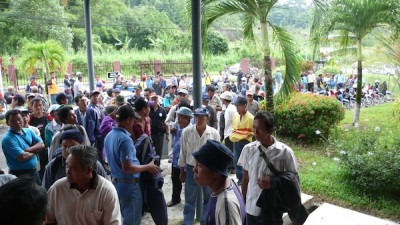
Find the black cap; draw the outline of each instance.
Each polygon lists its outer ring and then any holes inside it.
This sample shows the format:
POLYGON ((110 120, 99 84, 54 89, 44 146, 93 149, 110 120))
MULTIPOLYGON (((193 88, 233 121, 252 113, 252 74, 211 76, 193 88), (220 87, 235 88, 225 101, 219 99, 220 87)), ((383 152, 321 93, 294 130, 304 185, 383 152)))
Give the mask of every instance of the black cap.
POLYGON ((238 105, 245 105, 247 104, 247 100, 246 98, 242 96, 238 96, 236 99, 235 103, 233 103, 237 106, 238 105))
POLYGON ((71 130, 67 130, 61 133, 60 142, 60 143, 65 139, 72 139, 80 143, 83 143, 84 139, 82 134, 79 130, 75 129, 69 129, 71 130))
POLYGON ((11 99, 18 100, 21 105, 25 104, 25 97, 23 95, 19 94, 15 94, 15 95, 10 97, 13 98, 11 99))
POLYGON ((228 176, 227 169, 231 163, 233 158, 233 152, 223 144, 217 141, 213 140, 207 140, 206 144, 205 144, 197 151, 193 153, 194 158, 199 162, 204 165, 212 171, 216 172, 226 177, 228 176))

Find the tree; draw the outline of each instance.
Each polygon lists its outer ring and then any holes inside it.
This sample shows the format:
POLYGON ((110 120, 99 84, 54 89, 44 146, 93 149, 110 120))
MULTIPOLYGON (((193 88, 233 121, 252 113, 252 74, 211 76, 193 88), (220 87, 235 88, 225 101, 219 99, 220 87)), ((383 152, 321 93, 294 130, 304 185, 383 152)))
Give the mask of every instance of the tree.
POLYGON ((24 45, 21 52, 22 57, 22 62, 21 64, 24 69, 32 73, 37 66, 42 67, 45 81, 47 81, 46 75, 50 73, 48 72, 54 71, 58 68, 63 68, 65 65, 65 52, 63 46, 57 41, 53 40, 49 40, 45 42, 39 42, 35 43, 29 42, 24 45))
POLYGON ((271 67, 271 52, 272 44, 275 42, 282 52, 286 67, 283 85, 279 92, 280 96, 283 97, 288 96, 292 89, 293 83, 298 79, 299 73, 299 57, 295 50, 293 40, 287 31, 271 22, 268 17, 268 15, 272 8, 276 7, 278 0, 249 0, 245 1, 241 0, 203 0, 202 5, 203 18, 202 23, 203 38, 205 38, 207 30, 215 20, 221 17, 236 14, 241 15, 242 29, 244 37, 251 40, 256 40, 254 29, 259 22, 260 32, 260 41, 259 43, 263 53, 263 63, 265 82, 267 107, 268 111, 273 112, 274 108, 273 83, 271 67))
POLYGON ((339 34, 341 47, 346 48, 350 45, 352 36, 355 37, 357 49, 357 60, 358 64, 357 69, 356 107, 353 121, 353 125, 357 125, 359 120, 362 90, 362 62, 363 58, 362 51, 362 46, 364 38, 374 30, 379 27, 385 27, 389 29, 395 29, 400 32, 400 4, 398 0, 387 0, 383 1, 369 0, 316 0, 316 18, 312 27, 312 36, 316 47, 320 40, 327 39, 328 35, 333 34, 339 34))
POLYGON ((33 1, 29 0, 14 0, 10 2, 9 10, 5 14, 8 30, 9 28, 8 34, 5 39, 2 39, 8 51, 13 51, 18 50, 23 43, 24 39, 28 39, 31 41, 45 41, 51 39, 57 40, 67 49, 71 46, 72 38, 72 34, 64 15, 63 7, 60 5, 59 1, 45 0, 37 0, 33 1))

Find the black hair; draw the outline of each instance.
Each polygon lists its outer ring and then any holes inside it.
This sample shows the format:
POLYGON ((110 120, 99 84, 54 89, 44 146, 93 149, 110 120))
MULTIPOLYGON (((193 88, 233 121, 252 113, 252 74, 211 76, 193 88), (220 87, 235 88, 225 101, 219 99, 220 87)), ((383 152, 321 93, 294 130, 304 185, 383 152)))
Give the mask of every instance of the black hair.
POLYGON ((210 85, 209 87, 208 85, 207 92, 209 91, 214 92, 216 91, 215 87, 210 85))
POLYGON ((139 98, 135 101, 134 106, 137 112, 140 112, 143 108, 147 107, 147 104, 146 100, 142 97, 139 98))
POLYGON ((39 102, 40 101, 43 105, 44 102, 42 98, 37 96, 38 97, 34 97, 30 102, 30 103, 32 107, 35 102, 39 102))
POLYGON ((14 225, 37 225, 42 224, 47 210, 48 202, 48 198, 46 190, 40 186, 31 178, 22 177, 13 180, 0 187, 0 212, 1 224, 14 225))
POLYGON ((59 118, 61 122, 65 124, 65 122, 71 110, 72 110, 74 109, 70 106, 64 106, 60 108, 57 113, 58 113, 59 118))
POLYGON ((275 131, 276 128, 275 119, 272 113, 263 111, 258 111, 254 117, 254 120, 261 120, 263 123, 263 128, 264 126, 267 130, 272 132, 275 131))
MULTIPOLYGON (((118 108, 117 116, 116 120, 119 122, 125 121, 126 120, 135 116, 135 111, 133 107, 129 105, 124 105, 118 108)), ((144 103, 147 105, 147 102, 144 103)), ((136 100, 135 104, 137 102, 136 100)))
POLYGON ((154 89, 150 87, 146 88, 145 87, 144 91, 149 91, 150 94, 154 92, 154 89))
POLYGON ((66 94, 62 93, 60 93, 56 96, 56 100, 57 104, 62 104, 61 100, 62 102, 62 100, 67 99, 67 98, 66 94))
POLYGON ((94 170, 96 170, 97 156, 97 152, 98 152, 97 148, 91 146, 81 145, 75 145, 77 146, 72 146, 69 150, 70 155, 78 156, 81 158, 81 162, 82 168, 86 169, 90 167, 94 170))
POLYGON ((80 100, 81 99, 85 96, 82 95, 79 95, 75 97, 74 100, 74 101, 77 106, 80 100))
POLYGON ((109 90, 108 88, 106 92, 109 97, 112 97, 113 91, 112 87, 111 89, 110 87, 109 90))
POLYGON ((12 115, 18 115, 18 114, 22 116, 21 113, 21 111, 19 110, 13 109, 8 111, 7 111, 5 115, 6 120, 7 124, 9 120, 12 115))

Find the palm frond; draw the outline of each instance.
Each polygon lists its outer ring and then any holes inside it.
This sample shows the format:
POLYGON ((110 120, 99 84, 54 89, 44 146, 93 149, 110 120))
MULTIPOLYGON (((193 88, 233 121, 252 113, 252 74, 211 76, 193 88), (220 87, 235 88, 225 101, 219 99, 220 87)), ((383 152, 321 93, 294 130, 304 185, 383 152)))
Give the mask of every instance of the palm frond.
POLYGON ((282 55, 285 61, 285 72, 284 81, 281 88, 278 93, 278 98, 284 99, 288 96, 294 91, 293 86, 300 78, 300 69, 299 65, 301 60, 299 56, 296 51, 295 43, 289 32, 282 28, 269 23, 270 26, 273 32, 273 36, 279 47, 282 51, 282 55))

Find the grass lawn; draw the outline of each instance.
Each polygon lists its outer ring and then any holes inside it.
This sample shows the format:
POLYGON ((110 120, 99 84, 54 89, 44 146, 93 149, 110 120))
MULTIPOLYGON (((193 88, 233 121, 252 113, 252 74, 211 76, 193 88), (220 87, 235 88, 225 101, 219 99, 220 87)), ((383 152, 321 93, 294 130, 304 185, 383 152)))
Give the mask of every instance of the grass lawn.
MULTIPOLYGON (((282 138, 280 139, 293 148, 300 165, 300 175, 302 191, 315 197, 317 202, 327 202, 379 217, 391 219, 395 221, 400 221, 400 195, 394 196, 387 196, 383 195, 375 196, 366 195, 361 192, 355 187, 351 185, 345 175, 345 169, 341 166, 339 161, 334 160, 334 153, 328 155, 328 151, 332 153, 332 147, 326 145, 323 141, 319 144, 309 145, 300 144, 292 140, 282 138)), ((394 103, 370 107, 372 108, 362 109, 360 120, 360 129, 379 126, 381 130, 382 141, 388 141, 400 136, 399 122, 393 120, 393 113, 394 103)), ((349 111, 340 125, 340 127, 349 127, 353 118, 353 112, 349 111)))

